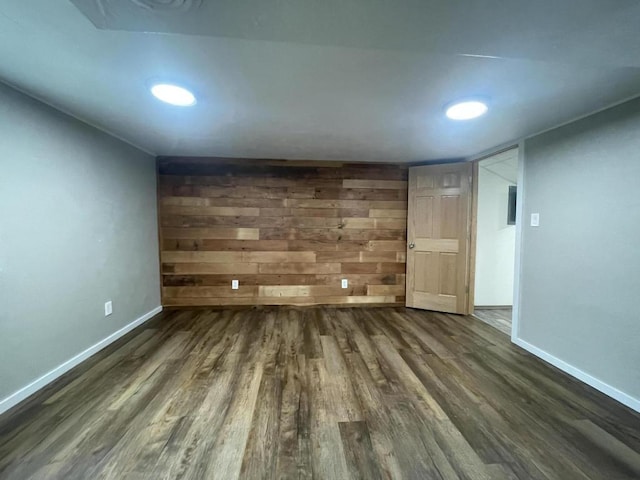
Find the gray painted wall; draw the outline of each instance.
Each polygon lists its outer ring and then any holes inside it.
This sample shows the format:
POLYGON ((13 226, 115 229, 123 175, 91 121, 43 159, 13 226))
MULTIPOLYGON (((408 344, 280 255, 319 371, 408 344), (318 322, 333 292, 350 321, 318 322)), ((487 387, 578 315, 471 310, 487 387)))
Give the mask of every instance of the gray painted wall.
POLYGON ((636 399, 640 399, 640 314, 638 306, 640 295, 640 98, 525 141, 524 167, 523 239, 521 257, 519 338, 636 399), (540 227, 529 227, 532 212, 540 212, 540 227))
POLYGON ((153 157, 9 88, 0 83, 0 401, 79 353, 160 305, 156 216, 156 184, 153 157), (113 300, 113 315, 104 317, 104 301, 113 300))

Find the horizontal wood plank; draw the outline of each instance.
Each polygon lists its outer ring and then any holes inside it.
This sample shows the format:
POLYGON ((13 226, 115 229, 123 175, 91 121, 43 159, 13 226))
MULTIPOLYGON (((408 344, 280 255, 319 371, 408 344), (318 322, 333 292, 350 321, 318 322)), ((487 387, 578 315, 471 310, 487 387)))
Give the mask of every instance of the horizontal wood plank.
MULTIPOLYGON (((164 238, 162 244, 162 251, 178 250, 189 251, 285 251, 289 250, 289 242, 282 240, 227 240, 205 239, 182 239, 164 238)), ((314 250, 313 247, 299 250, 314 250)))
POLYGON ((220 306, 243 305, 348 305, 368 305, 372 304, 379 305, 386 304, 399 305, 395 296, 350 296, 294 297, 204 297, 200 298, 180 297, 165 297, 166 306, 220 306))
POLYGON ((162 262, 162 274, 191 274, 195 275, 202 274, 258 274, 258 263, 244 263, 242 264, 234 263, 166 263, 162 262))
POLYGON ((259 239, 260 233, 259 229, 253 228, 163 228, 163 235, 170 238, 182 239, 186 238, 191 239, 226 239, 249 240, 255 240, 259 239))
POLYGON ((273 240, 306 240, 333 241, 337 242, 342 241, 395 240, 406 240, 406 229, 390 230, 381 230, 367 229, 363 230, 353 229, 296 229, 274 228, 260 228, 260 239, 273 240))
POLYGON ((353 286, 382 285, 404 285, 404 274, 274 274, 250 274, 229 273, 225 274, 163 274, 163 286, 229 286, 233 280, 238 280, 240 285, 326 285, 333 286, 340 285, 341 279, 347 279, 349 284, 353 286))
POLYGON ((252 298, 259 294, 259 286, 242 286, 236 290, 232 290, 225 286, 214 287, 206 286, 187 286, 185 287, 163 287, 163 295, 166 297, 191 298, 202 298, 227 296, 232 298, 239 297, 247 297, 252 298))
POLYGON ((377 296, 382 295, 405 295, 405 285, 368 285, 366 289, 367 295, 377 296))
POLYGON ((371 180, 362 180, 345 179, 343 182, 343 188, 363 188, 386 189, 405 189, 407 185, 404 181, 371 180))
POLYGON ((339 273, 341 270, 341 263, 277 263, 273 264, 259 264, 259 273, 264 274, 318 274, 339 273))
POLYGON ((373 251, 387 251, 402 252, 406 249, 406 244, 404 241, 384 240, 370 240, 368 246, 368 250, 373 251))
POLYGON ((349 218, 343 220, 342 224, 344 229, 356 229, 360 230, 367 229, 378 229, 391 230, 406 229, 407 224, 406 219, 386 218, 381 219, 371 218, 349 218))
POLYGON ((322 296, 367 295, 367 287, 363 286, 351 286, 345 289, 336 286, 316 285, 289 285, 267 286, 264 285, 259 287, 259 297, 300 297, 307 296, 320 297, 322 296))
POLYGON ((212 206, 176 206, 168 205, 163 208, 163 213, 168 214, 191 215, 227 216, 259 216, 260 212, 260 208, 238 207, 212 206))
POLYGON ((394 218, 407 219, 407 211, 398 209, 369 209, 369 217, 378 218, 394 218))
POLYGON ((288 262, 315 263, 316 259, 316 252, 270 252, 258 251, 254 252, 242 251, 166 251, 162 253, 162 261, 169 263, 275 263, 288 262))

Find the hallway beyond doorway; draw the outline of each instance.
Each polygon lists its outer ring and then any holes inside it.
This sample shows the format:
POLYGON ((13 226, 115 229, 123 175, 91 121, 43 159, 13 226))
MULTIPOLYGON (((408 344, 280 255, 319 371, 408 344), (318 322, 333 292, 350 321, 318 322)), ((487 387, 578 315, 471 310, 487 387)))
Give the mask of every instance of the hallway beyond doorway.
POLYGON ((502 332, 510 336, 511 335, 512 317, 512 307, 496 308, 482 308, 476 307, 473 315, 480 320, 485 323, 492 326, 502 332))

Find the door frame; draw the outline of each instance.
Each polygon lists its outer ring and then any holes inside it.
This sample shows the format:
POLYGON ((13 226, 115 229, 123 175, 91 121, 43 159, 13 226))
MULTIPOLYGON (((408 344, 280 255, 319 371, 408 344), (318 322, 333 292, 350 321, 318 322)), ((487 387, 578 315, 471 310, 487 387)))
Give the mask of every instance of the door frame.
POLYGON ((468 267, 468 276, 469 286, 467 296, 467 309, 468 315, 473 315, 475 306, 475 282, 476 260, 477 232, 478 191, 479 175, 479 160, 472 160, 472 183, 470 221, 469 246, 469 251, 468 260, 470 263, 468 267))
MULTIPOLYGON (((524 166, 525 156, 525 144, 524 140, 520 140, 513 144, 504 145, 489 152, 485 152, 478 156, 473 157, 469 160, 475 163, 475 168, 477 168, 480 161, 505 151, 518 148, 518 166, 516 200, 516 222, 514 266, 513 298, 512 317, 511 340, 514 344, 519 337, 519 325, 521 298, 521 270, 523 250, 522 245, 522 238, 524 226, 524 213, 523 209, 525 193, 525 170, 524 166)), ((473 249, 473 285, 475 285, 475 243, 477 232, 477 221, 472 226, 472 238, 474 242, 473 249)), ((477 181, 474 187, 474 197, 475 207, 474 222, 477 214, 477 181)), ((472 295, 470 295, 470 301, 473 302, 472 295)))
POLYGON ((514 269, 514 292, 513 299, 512 320, 511 341, 515 343, 519 336, 519 321, 520 315, 521 293, 520 282, 521 276, 522 254, 522 240, 524 225, 524 212, 523 208, 524 204, 525 186, 525 142, 522 140, 517 143, 518 151, 518 169, 516 199, 516 229, 514 269))

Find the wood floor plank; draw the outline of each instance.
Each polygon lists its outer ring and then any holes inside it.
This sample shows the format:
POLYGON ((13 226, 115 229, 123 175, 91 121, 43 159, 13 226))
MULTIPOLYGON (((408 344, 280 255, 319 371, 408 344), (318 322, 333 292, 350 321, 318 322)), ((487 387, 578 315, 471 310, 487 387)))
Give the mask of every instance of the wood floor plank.
POLYGON ((367 480, 375 480, 382 479, 382 475, 379 469, 378 463, 373 450, 368 429, 366 422, 360 421, 355 422, 341 422, 339 425, 340 433, 351 478, 367 480))
POLYGON ((504 334, 477 319, 401 308, 266 307, 240 309, 167 311, 87 361, 0 419, 0 480, 8 479, 239 479, 452 479, 628 480, 640 478, 640 414, 630 410, 514 346, 504 334))
MULTIPOLYGON (((257 363, 252 367, 252 371, 245 372, 241 378, 239 387, 231 405, 225 422, 222 426, 221 430, 214 443, 213 454, 207 461, 205 470, 210 477, 227 478, 231 480, 239 478, 246 445, 252 425, 253 418, 263 373, 262 363, 257 363)), ((263 474, 263 470, 258 469, 259 474, 263 474)))
POLYGON ((323 348, 324 364, 324 368, 319 368, 320 379, 324 387, 326 406, 330 409, 332 417, 339 422, 351 422, 363 420, 348 374, 346 365, 341 351, 338 346, 335 338, 330 336, 321 336, 321 340, 323 348))
POLYGON ((308 361, 307 378, 310 385, 310 433, 312 457, 312 469, 314 478, 350 478, 339 430, 338 419, 332 410, 329 396, 331 392, 328 391, 326 368, 322 359, 308 361))
POLYGON ((589 420, 577 420, 572 422, 576 429, 587 439, 592 443, 591 448, 588 449, 590 455, 594 456, 602 463, 607 461, 616 463, 620 467, 628 470, 630 476, 640 471, 640 454, 589 420), (603 456, 609 458, 602 458, 603 456))
POLYGON ((399 383, 405 386, 407 396, 421 403, 425 408, 435 419, 442 420, 448 419, 447 415, 425 387, 420 381, 394 348, 388 338, 383 336, 373 339, 379 353, 386 362, 392 366, 396 373, 399 379, 399 383))

